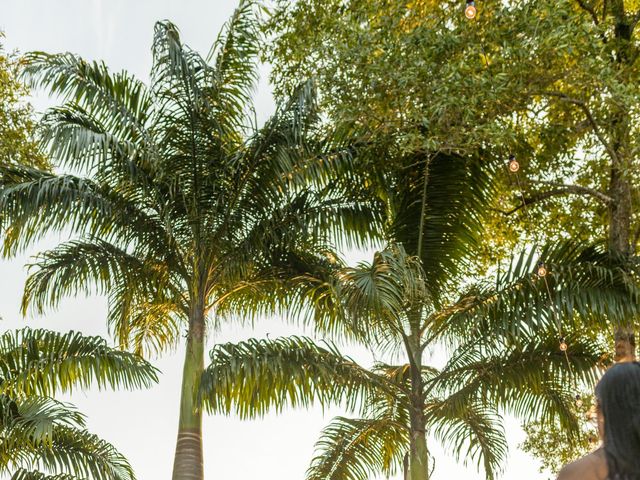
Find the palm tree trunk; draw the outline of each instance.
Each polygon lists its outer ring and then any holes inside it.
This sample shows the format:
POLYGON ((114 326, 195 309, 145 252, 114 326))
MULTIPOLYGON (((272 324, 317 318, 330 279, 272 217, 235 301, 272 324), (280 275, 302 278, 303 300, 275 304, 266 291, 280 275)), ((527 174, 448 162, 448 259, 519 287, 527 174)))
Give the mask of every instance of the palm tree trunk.
POLYGON ((195 396, 204 367, 204 309, 199 304, 192 312, 188 332, 182 382, 180 406, 180 414, 178 432, 173 471, 172 480, 204 480, 202 434, 202 415, 200 410, 195 407, 195 396))
POLYGON ((409 480, 428 480, 429 476, 428 460, 429 454, 426 441, 426 434, 424 428, 424 419, 421 411, 412 413, 411 423, 410 440, 409 475, 409 480))
POLYGON ((409 480, 428 480, 429 474, 428 462, 429 456, 426 439, 426 422, 424 412, 424 386, 422 376, 422 351, 420 347, 420 340, 419 325, 420 313, 419 311, 413 315, 417 320, 411 323, 413 332, 406 342, 407 352, 410 358, 411 382, 410 434, 409 469, 409 480))

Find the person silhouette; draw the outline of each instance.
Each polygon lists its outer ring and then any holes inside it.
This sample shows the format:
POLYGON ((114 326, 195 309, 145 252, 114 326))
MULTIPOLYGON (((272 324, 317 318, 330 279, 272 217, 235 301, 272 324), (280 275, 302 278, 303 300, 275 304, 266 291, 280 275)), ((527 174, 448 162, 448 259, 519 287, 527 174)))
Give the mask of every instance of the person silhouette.
POLYGON ((616 364, 603 375, 595 390, 599 435, 602 443, 600 448, 563 468, 558 475, 557 480, 640 480, 640 363, 633 361, 616 364))

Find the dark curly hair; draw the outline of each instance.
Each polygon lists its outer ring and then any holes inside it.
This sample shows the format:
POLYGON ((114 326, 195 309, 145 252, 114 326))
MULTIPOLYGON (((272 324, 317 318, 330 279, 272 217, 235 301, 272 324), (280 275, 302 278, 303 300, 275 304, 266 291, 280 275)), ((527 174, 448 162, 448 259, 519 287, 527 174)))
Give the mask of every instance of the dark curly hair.
POLYGON ((604 418, 604 448, 609 472, 608 480, 640 480, 640 362, 629 362, 615 365, 606 372, 596 387, 595 392, 599 409, 604 418))

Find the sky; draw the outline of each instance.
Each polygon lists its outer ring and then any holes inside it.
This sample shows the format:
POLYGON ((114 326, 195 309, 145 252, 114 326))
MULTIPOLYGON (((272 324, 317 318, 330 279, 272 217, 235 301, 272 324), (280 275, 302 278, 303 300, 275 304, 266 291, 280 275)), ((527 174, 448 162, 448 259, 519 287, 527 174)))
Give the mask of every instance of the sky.
MULTIPOLYGON (((7 34, 4 41, 6 50, 59 52, 68 51, 79 54, 87 60, 104 60, 114 71, 125 69, 146 81, 150 67, 150 48, 155 20, 169 19, 179 26, 184 42, 205 55, 221 27, 237 5, 238 0, 0 0, 0 30, 7 34)), ((161 371, 159 384, 144 391, 98 391, 94 389, 61 397, 76 405, 87 417, 89 430, 114 444, 131 462, 139 480, 170 480, 177 427, 180 378, 184 351, 179 349, 151 362, 161 371)), ((204 417, 205 479, 229 479, 302 480, 314 452, 314 445, 322 428, 335 416, 346 413, 337 407, 332 409, 290 410, 278 415, 271 414, 260 420, 242 421, 235 417, 213 416, 204 417)), ((0 261, 0 330, 27 326, 63 331, 74 330, 107 338, 106 319, 107 308, 105 299, 96 295, 66 299, 57 310, 41 315, 30 314, 25 318, 19 314, 20 297, 27 274, 26 266, 36 254, 66 239, 51 236, 11 261, 0 261)), ((305 333, 300 327, 275 318, 261 320, 255 326, 226 325, 208 336, 209 347, 215 343, 305 333)), ((507 432, 511 453, 502 479, 539 480, 548 478, 538 472, 538 462, 516 448, 525 439, 515 420, 507 420, 507 432)), ((473 466, 466 468, 459 465, 431 439, 430 444, 436 461, 433 480, 458 479, 479 480, 483 478, 473 466)), ((269 65, 262 65, 254 102, 259 122, 264 121, 275 109, 268 81, 269 65)), ((32 102, 38 113, 57 103, 44 92, 33 92, 32 102)), ((363 348, 345 346, 342 350, 363 364, 371 364, 372 356, 363 348)), ((347 252, 347 259, 352 264, 371 257, 371 252, 347 252)), ((436 363, 443 362, 437 355, 432 360, 436 363)))

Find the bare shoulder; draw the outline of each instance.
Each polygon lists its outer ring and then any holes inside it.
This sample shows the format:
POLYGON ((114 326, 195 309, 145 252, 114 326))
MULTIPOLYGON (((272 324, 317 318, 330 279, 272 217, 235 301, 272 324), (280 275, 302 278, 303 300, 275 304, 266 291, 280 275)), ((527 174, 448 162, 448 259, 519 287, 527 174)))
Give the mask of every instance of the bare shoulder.
POLYGON ((607 476, 607 468, 606 459, 603 450, 599 449, 563 467, 556 480, 605 480, 607 476))

